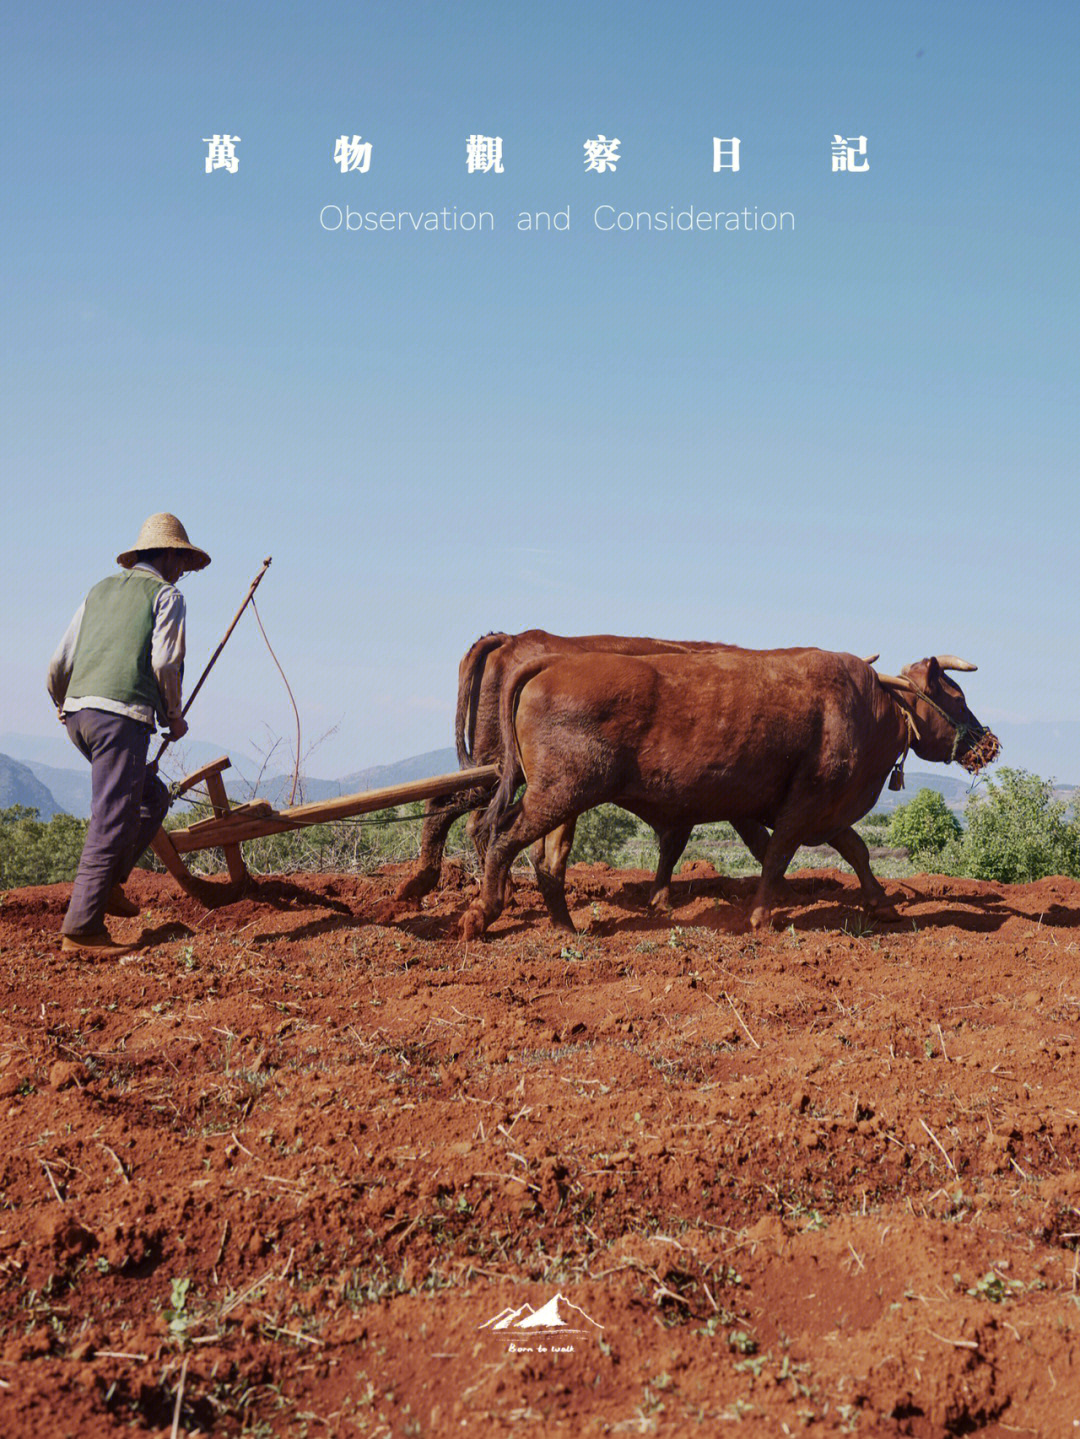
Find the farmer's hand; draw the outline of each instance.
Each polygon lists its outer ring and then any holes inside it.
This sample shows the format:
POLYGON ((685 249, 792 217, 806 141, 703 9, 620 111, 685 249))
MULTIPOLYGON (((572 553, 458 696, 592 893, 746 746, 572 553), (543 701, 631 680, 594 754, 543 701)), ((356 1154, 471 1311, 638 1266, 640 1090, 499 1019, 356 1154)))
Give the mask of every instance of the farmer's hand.
POLYGON ((170 721, 169 728, 169 739, 174 742, 180 739, 188 732, 189 726, 187 720, 182 716, 178 716, 170 721))

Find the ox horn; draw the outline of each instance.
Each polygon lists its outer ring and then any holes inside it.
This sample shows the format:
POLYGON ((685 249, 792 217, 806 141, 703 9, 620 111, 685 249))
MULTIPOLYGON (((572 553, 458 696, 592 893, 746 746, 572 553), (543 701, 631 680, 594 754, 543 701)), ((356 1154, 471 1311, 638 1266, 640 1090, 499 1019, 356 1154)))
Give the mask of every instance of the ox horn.
POLYGON ((911 681, 905 677, 891 675, 875 672, 879 681, 888 689, 897 689, 905 693, 919 693, 911 681))
POLYGON ((863 662, 869 665, 873 665, 880 657, 880 653, 876 653, 869 656, 863 657, 863 662))
POLYGON ((977 670, 977 665, 951 655, 934 656, 940 669, 964 672, 973 672, 977 670))

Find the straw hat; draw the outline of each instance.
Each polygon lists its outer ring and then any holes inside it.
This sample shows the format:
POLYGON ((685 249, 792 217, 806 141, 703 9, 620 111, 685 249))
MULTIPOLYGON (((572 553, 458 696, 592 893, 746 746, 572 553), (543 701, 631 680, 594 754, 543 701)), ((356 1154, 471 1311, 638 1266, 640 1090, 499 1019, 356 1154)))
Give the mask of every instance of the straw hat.
POLYGON ((141 552, 158 549, 172 549, 185 552, 185 568, 190 571, 201 570, 210 564, 210 556, 203 550, 191 544, 184 527, 174 515, 167 513, 157 513, 148 518, 141 527, 135 547, 118 555, 117 562, 120 566, 130 569, 138 562, 141 552))

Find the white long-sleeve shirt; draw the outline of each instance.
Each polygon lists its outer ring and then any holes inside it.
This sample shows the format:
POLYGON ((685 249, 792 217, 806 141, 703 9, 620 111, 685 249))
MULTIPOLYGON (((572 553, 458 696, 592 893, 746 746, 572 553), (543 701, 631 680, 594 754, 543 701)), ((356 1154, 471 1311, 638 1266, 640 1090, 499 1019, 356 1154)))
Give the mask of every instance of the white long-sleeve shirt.
MULTIPOLYGON (((151 666, 163 698, 169 722, 182 718, 181 696, 183 665, 186 649, 186 606, 181 592, 173 585, 165 583, 155 597, 153 607, 154 620, 151 645, 151 666)), ((125 715, 154 727, 155 716, 151 707, 139 704, 127 704, 107 697, 81 696, 67 703, 66 696, 86 601, 79 607, 50 662, 48 673, 48 690, 62 717, 85 708, 125 715)), ((143 561, 132 567, 164 579, 152 565, 143 561)))

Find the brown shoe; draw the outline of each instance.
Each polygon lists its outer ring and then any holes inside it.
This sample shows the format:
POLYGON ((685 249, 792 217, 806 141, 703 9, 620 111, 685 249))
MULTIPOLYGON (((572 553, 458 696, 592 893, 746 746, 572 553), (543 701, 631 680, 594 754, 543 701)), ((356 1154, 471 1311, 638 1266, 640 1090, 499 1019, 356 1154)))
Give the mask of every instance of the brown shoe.
POLYGON ((133 944, 126 944, 115 941, 104 927, 99 930, 73 934, 63 933, 61 941, 61 952, 74 952, 91 954, 103 957, 116 957, 130 953, 137 946, 133 944))
POLYGON ((122 885, 116 884, 110 890, 106 906, 106 914, 121 917, 136 917, 140 912, 139 906, 125 894, 122 885))

